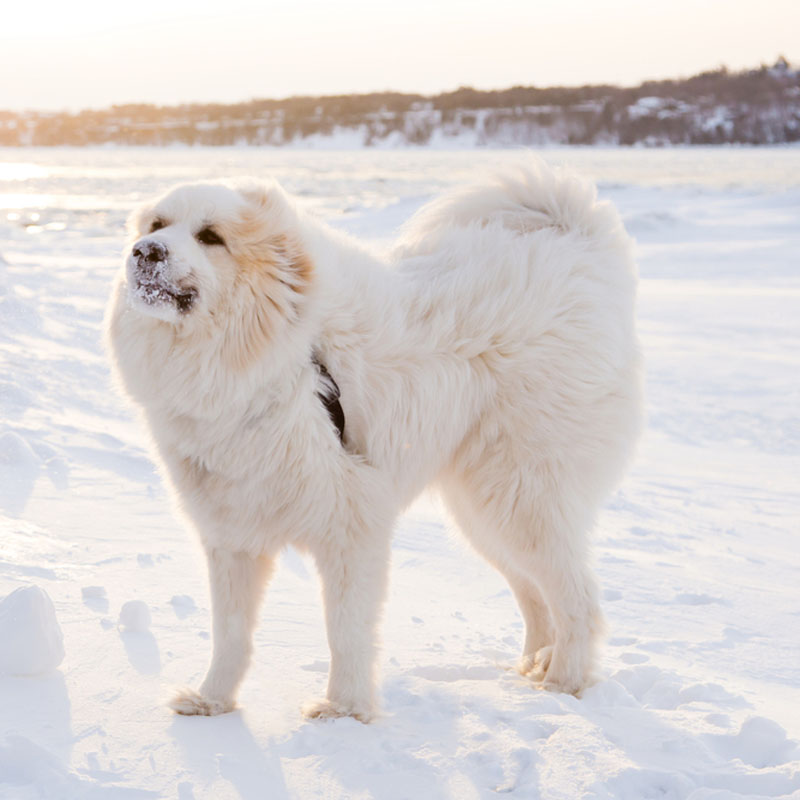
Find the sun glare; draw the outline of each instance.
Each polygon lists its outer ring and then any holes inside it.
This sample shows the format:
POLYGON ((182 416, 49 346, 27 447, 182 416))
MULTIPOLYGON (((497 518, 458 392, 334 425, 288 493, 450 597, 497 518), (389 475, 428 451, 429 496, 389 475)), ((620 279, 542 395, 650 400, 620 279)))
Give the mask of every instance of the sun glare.
POLYGON ((48 177, 49 173, 47 169, 40 165, 29 163, 0 162, 0 181, 24 181, 34 179, 40 179, 48 177))
POLYGON ((236 102, 258 97, 284 97, 300 94, 345 94, 389 90, 432 94, 466 85, 487 90, 522 85, 550 86, 607 83, 633 85, 649 78, 682 77, 723 64, 735 70, 773 62, 781 53, 793 62, 799 58, 795 32, 800 29, 800 4, 795 0, 767 0, 755 6, 742 0, 717 1, 676 0, 668 6, 613 0, 599 5, 588 0, 566 0, 558 5, 531 0, 496 0, 489 6, 469 0, 409 0, 401 5, 345 0, 336 3, 239 0, 223 6, 209 0, 139 1, 134 7, 97 0, 79 0, 70 4, 50 1, 36 4, 15 3, 5 9, 0 34, 0 109, 63 109, 100 108, 116 103, 236 102))

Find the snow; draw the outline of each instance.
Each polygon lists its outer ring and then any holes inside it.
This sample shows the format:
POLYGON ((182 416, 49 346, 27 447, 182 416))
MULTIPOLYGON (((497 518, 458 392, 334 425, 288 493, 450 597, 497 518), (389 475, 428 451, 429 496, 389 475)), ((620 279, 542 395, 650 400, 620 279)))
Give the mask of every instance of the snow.
POLYGON ((616 202, 636 239, 641 269, 640 329, 647 358, 648 427, 632 472, 598 520, 594 549, 609 627, 600 682, 578 698, 536 692, 511 669, 521 644, 522 624, 507 586, 449 530, 435 497, 425 496, 401 519, 395 541, 381 665, 384 717, 367 727, 351 720, 309 724, 298 713, 303 702, 324 693, 328 660, 317 580, 312 565, 293 551, 285 555, 265 601, 240 710, 215 718, 176 718, 164 706, 175 686, 199 684, 210 652, 209 599, 201 553, 172 511, 137 420, 113 391, 99 337, 103 308, 124 241, 123 217, 134 202, 182 179, 270 173, 335 224, 382 245, 406 216, 442 187, 521 157, 509 152, 279 152, 228 149, 151 151, 0 150, 0 372, 0 597, 25 596, 27 612, 56 609, 37 623, 0 625, 0 657, 34 661, 30 646, 11 646, 15 635, 63 631, 64 660, 49 646, 50 665, 34 676, 0 676, 0 798, 355 798, 485 798, 501 793, 520 798, 664 798, 706 800, 800 796, 800 618, 798 610, 800 475, 800 150, 546 150, 546 159, 570 163, 599 180, 601 196, 616 202))
POLYGON ((633 104, 628 107, 627 112, 630 117, 635 119, 643 116, 647 116, 659 110, 668 102, 665 98, 654 96, 646 96, 640 98, 633 104))
POLYGON ((120 610, 118 622, 121 627, 126 631, 134 633, 144 633, 148 631, 152 621, 150 611, 148 607, 143 601, 137 600, 131 600, 124 603, 120 610))
POLYGON ((135 295, 146 304, 154 304, 160 301, 166 301, 171 299, 171 295, 166 287, 167 283, 166 273, 167 267, 167 261, 158 261, 151 265, 147 274, 139 277, 134 292, 135 295))
POLYGON ((193 598, 187 595, 176 595, 171 598, 170 603, 173 607, 176 616, 182 619, 196 612, 197 608, 193 598))
POLYGON ((0 675, 27 676, 50 672, 58 667, 64 659, 63 635, 57 619, 54 606, 47 592, 37 585, 19 587, 0 600, 0 675))

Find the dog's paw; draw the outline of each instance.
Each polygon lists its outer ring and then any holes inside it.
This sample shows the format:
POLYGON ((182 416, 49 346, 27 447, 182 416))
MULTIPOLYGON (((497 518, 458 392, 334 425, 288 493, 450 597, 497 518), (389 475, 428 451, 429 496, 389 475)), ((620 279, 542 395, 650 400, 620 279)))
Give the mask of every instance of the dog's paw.
POLYGON ((573 682, 565 683, 553 681, 546 678, 545 680, 535 683, 535 688, 541 690, 555 693, 572 695, 578 698, 580 698, 585 685, 573 682))
POLYGON ((183 715, 193 715, 214 716, 231 711, 235 705, 233 701, 216 700, 204 697, 192 689, 184 689, 169 701, 168 706, 177 713, 183 715))
POLYGON ((552 645, 548 645, 539 649, 533 657, 527 656, 531 661, 530 668, 524 674, 538 684, 544 683, 546 678, 547 672, 550 666, 554 649, 552 645))
POLYGON ((316 719, 320 720, 344 717, 351 717, 356 719, 365 724, 371 722, 375 717, 375 712, 371 709, 358 707, 336 703, 327 699, 311 702, 304 705, 302 710, 304 715, 307 719, 316 719))
POLYGON ((547 646, 542 648, 537 652, 533 667, 527 675, 538 689, 578 696, 592 683, 591 672, 587 665, 589 660, 576 658, 568 659, 563 659, 563 653, 553 646, 547 646))
POLYGON ((514 670, 524 677, 533 677, 532 674, 537 668, 537 653, 529 653, 521 656, 513 667, 514 670))

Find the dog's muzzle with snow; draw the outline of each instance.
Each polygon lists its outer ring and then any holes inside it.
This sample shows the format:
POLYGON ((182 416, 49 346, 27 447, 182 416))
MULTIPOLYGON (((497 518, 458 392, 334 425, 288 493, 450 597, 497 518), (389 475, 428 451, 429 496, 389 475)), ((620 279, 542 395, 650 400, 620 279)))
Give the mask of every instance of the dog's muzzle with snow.
POLYGON ((189 283, 185 277, 180 276, 180 270, 176 268, 167 245, 158 239, 144 238, 134 244, 128 258, 129 290, 132 302, 149 307, 152 315, 164 318, 188 313, 195 304, 198 295, 197 288, 189 283))

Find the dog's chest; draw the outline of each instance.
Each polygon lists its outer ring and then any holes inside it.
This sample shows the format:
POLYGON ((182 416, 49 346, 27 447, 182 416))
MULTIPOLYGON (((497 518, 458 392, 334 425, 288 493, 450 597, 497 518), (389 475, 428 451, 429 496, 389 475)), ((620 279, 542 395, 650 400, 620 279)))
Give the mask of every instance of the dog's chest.
POLYGON ((281 433, 281 420, 263 410, 211 421, 177 416, 169 433, 170 451, 185 471, 184 477, 189 487, 215 493, 225 487, 234 486, 250 487, 279 484, 285 469, 284 459, 280 458, 281 444, 285 438, 281 433))
POLYGON ((325 502, 325 487, 330 485, 321 459, 303 445, 303 437, 292 425, 292 418, 273 411, 253 412, 212 425, 207 421, 184 417, 175 419, 170 427, 167 460, 172 478, 184 506, 194 520, 206 544, 260 552, 277 548, 296 540, 300 532, 307 531, 313 517, 316 528, 320 521, 316 519, 329 504, 325 502))

